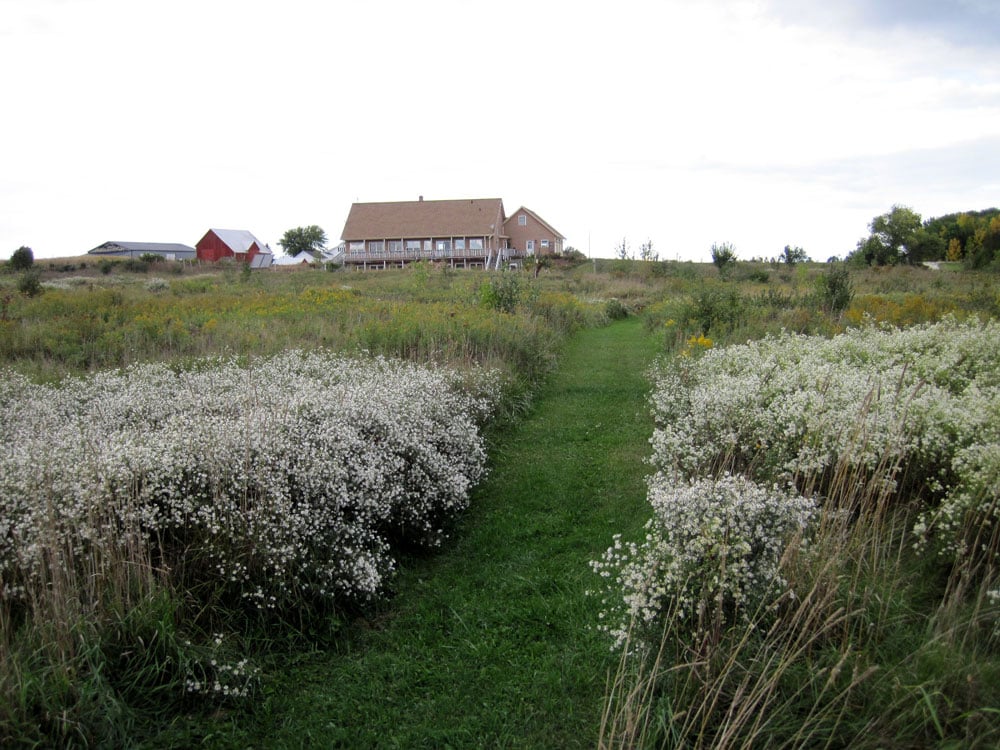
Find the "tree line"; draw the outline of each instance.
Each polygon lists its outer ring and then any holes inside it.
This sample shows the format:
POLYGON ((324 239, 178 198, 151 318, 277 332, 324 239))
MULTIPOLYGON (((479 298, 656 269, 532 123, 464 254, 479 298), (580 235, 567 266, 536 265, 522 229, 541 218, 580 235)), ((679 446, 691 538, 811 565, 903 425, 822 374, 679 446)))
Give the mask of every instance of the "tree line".
POLYGON ((855 265, 876 265, 917 264, 929 261, 959 261, 974 269, 980 269, 1000 263, 1000 208, 961 212, 923 220, 920 214, 906 206, 894 205, 889 212, 875 217, 869 225, 869 235, 860 239, 855 250, 847 258, 855 265))

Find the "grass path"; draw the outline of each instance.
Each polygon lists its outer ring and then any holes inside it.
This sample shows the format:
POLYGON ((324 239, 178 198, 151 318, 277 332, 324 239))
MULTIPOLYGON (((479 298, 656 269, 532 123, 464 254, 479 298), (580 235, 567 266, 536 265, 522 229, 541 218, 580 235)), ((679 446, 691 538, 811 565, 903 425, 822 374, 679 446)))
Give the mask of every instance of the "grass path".
POLYGON ((636 319, 577 334, 568 345, 559 368, 541 392, 530 415, 503 436, 491 454, 491 474, 475 493, 472 507, 446 549, 428 558, 407 561, 398 582, 399 594, 380 615, 354 627, 337 651, 311 653, 264 675, 266 699, 254 719, 220 741, 242 747, 594 747, 607 672, 612 662, 604 637, 592 630, 598 603, 584 593, 597 582, 587 563, 608 547, 613 533, 638 529, 647 517, 644 480, 650 431, 645 374, 656 346, 636 319))

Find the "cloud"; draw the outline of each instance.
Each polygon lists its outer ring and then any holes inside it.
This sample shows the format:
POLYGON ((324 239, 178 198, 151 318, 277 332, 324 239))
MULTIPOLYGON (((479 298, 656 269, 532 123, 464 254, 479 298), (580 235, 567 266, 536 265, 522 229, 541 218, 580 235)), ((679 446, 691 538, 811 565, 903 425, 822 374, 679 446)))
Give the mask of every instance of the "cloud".
POLYGON ((915 33, 961 46, 969 45, 996 53, 996 40, 1000 30, 1000 5, 992 0, 839 0, 831 3, 827 0, 767 0, 765 4, 778 18, 788 23, 822 27, 834 26, 846 31, 880 33, 895 31, 915 33))

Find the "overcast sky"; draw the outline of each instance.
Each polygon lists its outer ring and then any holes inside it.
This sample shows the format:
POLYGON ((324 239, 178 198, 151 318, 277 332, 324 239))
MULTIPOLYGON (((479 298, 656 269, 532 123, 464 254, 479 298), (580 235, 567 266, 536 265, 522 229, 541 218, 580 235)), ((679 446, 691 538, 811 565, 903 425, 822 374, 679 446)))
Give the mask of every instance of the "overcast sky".
POLYGON ((1000 205, 1000 8, 998 0, 757 0, 618 0, 614 2, 431 0, 328 2, 297 0, 0 0, 0 259, 27 244, 38 258, 80 255, 108 240, 194 243, 211 227, 249 230, 273 247, 288 228, 318 223, 336 245, 352 202, 501 197, 509 214, 525 204, 564 234, 569 244, 596 257, 610 257, 624 236, 633 250, 649 238, 661 257, 708 261, 713 242, 732 242, 741 258, 777 256, 786 244, 801 246, 817 261, 851 252, 872 218, 901 203, 927 217, 1000 205))

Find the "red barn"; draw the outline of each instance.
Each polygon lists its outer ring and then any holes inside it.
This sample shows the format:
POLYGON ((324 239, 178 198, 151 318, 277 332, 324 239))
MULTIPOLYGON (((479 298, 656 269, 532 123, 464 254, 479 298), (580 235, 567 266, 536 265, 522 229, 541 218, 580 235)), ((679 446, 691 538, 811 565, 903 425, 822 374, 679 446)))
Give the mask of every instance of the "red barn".
POLYGON ((225 258, 234 258, 237 262, 247 263, 254 268, 265 268, 270 266, 274 256, 269 247, 254 236, 251 232, 244 230, 210 229, 196 244, 197 259, 215 263, 225 258))

